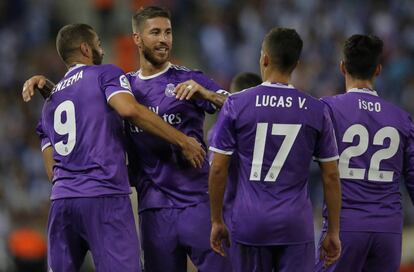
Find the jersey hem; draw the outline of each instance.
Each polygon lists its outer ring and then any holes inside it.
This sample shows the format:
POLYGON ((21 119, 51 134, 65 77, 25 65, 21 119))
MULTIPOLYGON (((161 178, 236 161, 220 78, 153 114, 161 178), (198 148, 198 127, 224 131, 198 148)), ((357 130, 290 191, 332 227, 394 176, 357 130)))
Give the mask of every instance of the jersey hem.
POLYGON ((240 240, 236 239, 233 240, 236 241, 238 243, 249 246, 270 246, 287 245, 296 245, 301 244, 314 243, 314 239, 297 242, 283 242, 265 243, 254 243, 244 242, 240 240))
POLYGON ((118 193, 112 193, 96 195, 75 196, 56 196, 50 197, 50 200, 66 199, 75 198, 95 198, 111 196, 124 196, 129 195, 133 192, 131 190, 130 192, 118 193))
POLYGON ((191 203, 187 205, 180 206, 176 205, 171 206, 169 205, 164 205, 149 207, 144 208, 140 209, 138 209, 138 214, 142 213, 143 212, 148 210, 159 209, 182 209, 197 205, 201 203, 207 202, 209 200, 202 200, 204 201, 194 202, 196 203, 191 203))

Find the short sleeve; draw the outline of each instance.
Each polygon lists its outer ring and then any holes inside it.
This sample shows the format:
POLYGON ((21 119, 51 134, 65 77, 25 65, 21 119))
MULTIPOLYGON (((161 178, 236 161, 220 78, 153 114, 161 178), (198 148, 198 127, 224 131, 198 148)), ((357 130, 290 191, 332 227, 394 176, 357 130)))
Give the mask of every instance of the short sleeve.
MULTIPOLYGON (((223 89, 214 81, 206 76, 204 73, 198 71, 193 73, 192 79, 205 88, 209 91, 215 92, 219 94, 227 95, 228 97, 229 93, 223 89)), ((208 101, 201 99, 197 99, 196 102, 197 106, 201 108, 205 111, 209 113, 213 113, 216 112, 217 108, 215 105, 208 101)))
POLYGON ((410 116, 409 118, 408 116, 409 130, 409 131, 406 143, 404 150, 404 169, 403 171, 405 183, 412 202, 414 205, 414 126, 410 116))
POLYGON ((228 155, 232 155, 234 151, 236 146, 235 123, 235 117, 233 101, 232 97, 229 97, 224 104, 219 114, 218 119, 215 125, 215 132, 212 136, 212 142, 209 149, 214 152, 223 154, 228 155))
POLYGON ((47 135, 44 132, 42 125, 42 120, 40 119, 36 127, 36 134, 39 136, 40 140, 40 144, 42 152, 48 147, 51 146, 51 142, 47 135))
POLYGON ((334 130, 331 118, 329 112, 328 106, 327 106, 321 102, 323 106, 322 125, 321 129, 319 133, 315 148, 314 155, 314 160, 322 162, 337 160, 339 157, 338 155, 337 142, 336 142, 334 130))
POLYGON ((128 93, 132 95, 131 88, 128 78, 126 77, 121 69, 114 65, 105 65, 104 69, 100 75, 100 82, 102 89, 105 94, 107 102, 115 95, 119 93, 128 93))

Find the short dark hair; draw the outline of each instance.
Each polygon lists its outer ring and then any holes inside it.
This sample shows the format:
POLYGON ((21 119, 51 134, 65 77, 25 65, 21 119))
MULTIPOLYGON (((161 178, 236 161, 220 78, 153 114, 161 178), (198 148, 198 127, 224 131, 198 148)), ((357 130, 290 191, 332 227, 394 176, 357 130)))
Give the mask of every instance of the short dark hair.
POLYGON ((353 35, 346 40, 343 48, 344 62, 347 72, 353 77, 364 80, 372 78, 374 75, 376 68, 380 63, 383 47, 383 41, 376 36, 372 35, 363 35, 357 34, 353 35))
POLYGON ((141 26, 143 22, 149 19, 155 18, 158 17, 163 17, 169 19, 170 19, 170 12, 166 9, 161 7, 155 6, 147 6, 149 7, 142 8, 135 13, 132 18, 132 29, 135 34, 141 26))
POLYGON ((84 24, 70 24, 66 25, 60 29, 57 35, 56 42, 56 47, 59 55, 66 64, 68 59, 73 53, 77 49, 78 49, 82 42, 86 42, 92 46, 95 33, 94 29, 90 25, 84 24))
POLYGON ((294 69, 300 57, 303 45, 303 42, 296 30, 287 28, 274 28, 269 31, 269 33, 265 36, 263 44, 267 54, 269 55, 271 64, 272 64, 283 73, 291 73, 294 69))
POLYGON ((256 86, 262 83, 262 80, 260 76, 254 73, 246 72, 237 74, 233 79, 232 79, 230 91, 233 92, 238 92, 242 90, 256 86))

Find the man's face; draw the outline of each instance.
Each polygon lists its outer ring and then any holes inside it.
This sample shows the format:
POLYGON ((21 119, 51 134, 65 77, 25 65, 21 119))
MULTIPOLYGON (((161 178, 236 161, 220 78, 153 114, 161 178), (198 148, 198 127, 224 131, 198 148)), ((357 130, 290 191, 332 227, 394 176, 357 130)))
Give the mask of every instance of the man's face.
POLYGON ((90 44, 92 51, 92 60, 94 65, 98 65, 102 64, 104 53, 104 52, 101 46, 101 42, 98 35, 95 33, 94 32, 94 36, 91 46, 90 44))
POLYGON ((160 17, 156 17, 147 20, 144 22, 140 30, 140 43, 139 47, 143 54, 146 60, 155 66, 159 66, 163 64, 169 60, 171 48, 172 48, 172 34, 171 23, 168 18, 160 17))

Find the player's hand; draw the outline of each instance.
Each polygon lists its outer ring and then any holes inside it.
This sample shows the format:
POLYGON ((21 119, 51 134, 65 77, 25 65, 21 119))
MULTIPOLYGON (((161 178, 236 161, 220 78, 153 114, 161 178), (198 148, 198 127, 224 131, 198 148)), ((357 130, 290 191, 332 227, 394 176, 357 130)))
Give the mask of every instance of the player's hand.
POLYGON ((31 99, 35 94, 35 88, 37 87, 41 89, 45 86, 46 82, 46 77, 45 77, 41 75, 35 75, 29 79, 24 83, 22 93, 22 97, 25 102, 29 102, 31 99))
POLYGON ((331 265, 338 260, 341 254, 341 244, 338 233, 330 233, 328 232, 322 243, 320 251, 320 256, 321 260, 324 260, 324 266, 325 268, 331 265))
POLYGON ((194 99, 207 99, 210 94, 211 93, 202 86, 193 80, 188 80, 186 81, 181 83, 177 85, 175 89, 176 99, 182 100, 187 99, 185 100, 194 99))
POLYGON ((226 226, 223 222, 213 222, 212 225, 210 240, 210 245, 213 250, 217 253, 224 257, 224 256, 226 256, 223 246, 223 242, 226 246, 226 247, 230 247, 230 241, 229 234, 228 230, 226 226))
POLYGON ((206 155, 206 153, 202 146, 195 138, 191 137, 187 137, 185 144, 182 147, 182 152, 186 159, 191 163, 193 167, 198 168, 202 168, 206 155))

